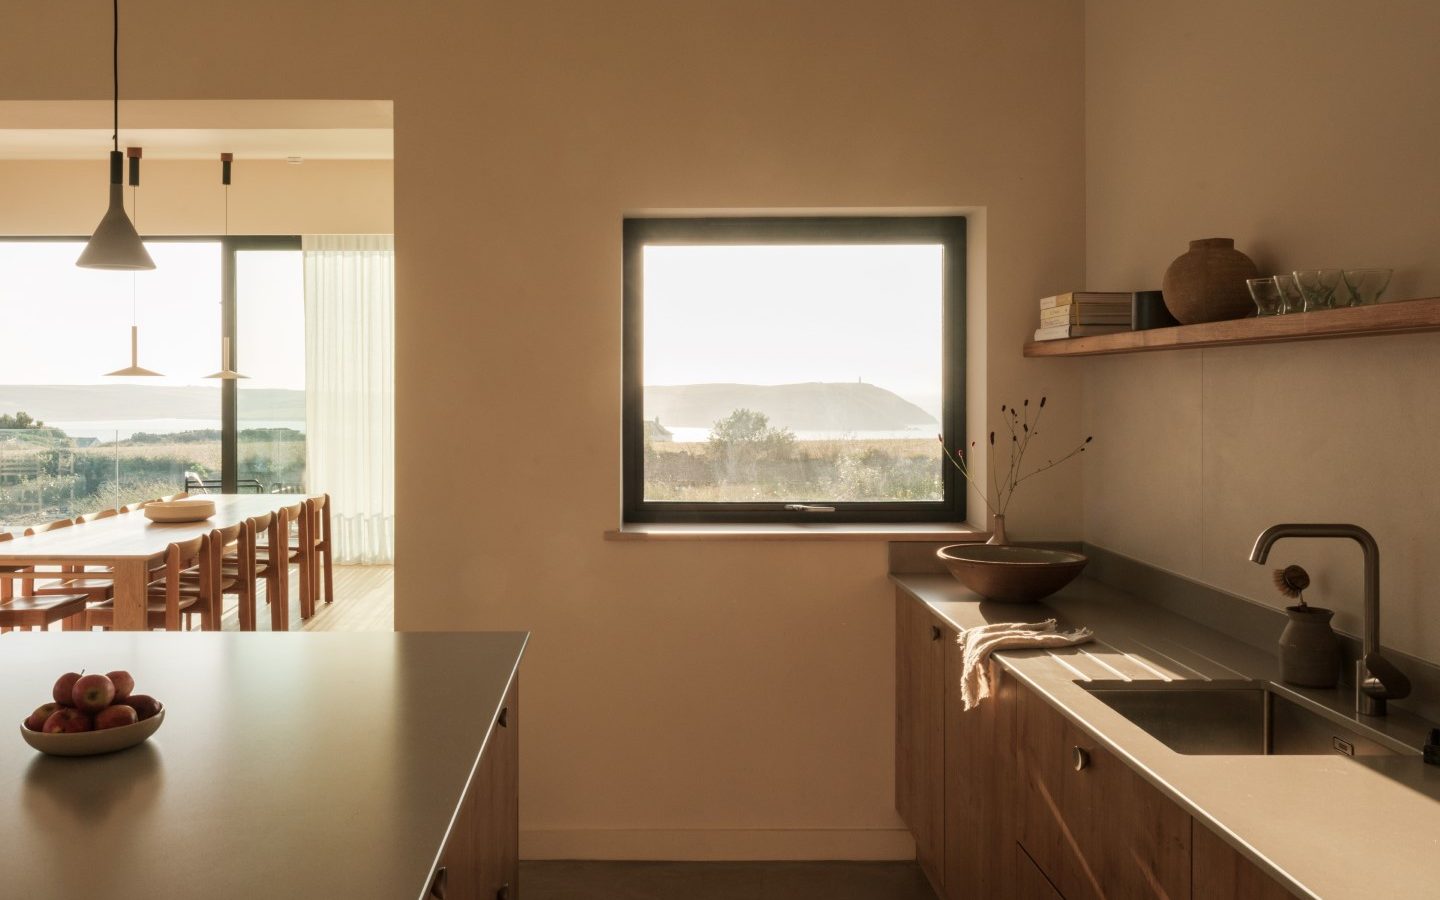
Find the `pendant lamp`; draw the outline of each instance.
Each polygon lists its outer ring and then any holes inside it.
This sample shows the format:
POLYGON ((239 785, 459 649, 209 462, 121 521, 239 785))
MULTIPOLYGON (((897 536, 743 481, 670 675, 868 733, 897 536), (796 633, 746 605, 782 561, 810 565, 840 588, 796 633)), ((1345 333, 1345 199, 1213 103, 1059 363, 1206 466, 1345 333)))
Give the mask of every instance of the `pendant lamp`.
POLYGON ((110 154, 109 208, 76 262, 78 267, 114 270, 151 270, 156 267, 125 211, 123 201, 123 157, 118 146, 118 106, 119 84, 118 51, 119 47, 118 0, 113 0, 112 72, 113 76, 113 148, 110 154))
MULTIPOLYGON (((212 379, 232 380, 247 379, 248 377, 232 369, 231 352, 231 339, 227 337, 222 337, 222 366, 220 370, 205 377, 212 379)), ((222 184, 224 188, 224 235, 228 238, 228 196, 231 179, 233 154, 223 152, 220 156, 222 164, 222 184)))
MULTIPOLYGON (((106 376, 125 376, 158 377, 162 374, 138 365, 137 287, 136 282, 137 274, 132 271, 132 324, 130 330, 131 363, 129 367, 106 373, 106 376)), ((138 198, 139 170, 142 148, 126 148, 129 159, 129 184, 132 190, 132 207, 135 211, 135 220, 138 224, 138 198)))

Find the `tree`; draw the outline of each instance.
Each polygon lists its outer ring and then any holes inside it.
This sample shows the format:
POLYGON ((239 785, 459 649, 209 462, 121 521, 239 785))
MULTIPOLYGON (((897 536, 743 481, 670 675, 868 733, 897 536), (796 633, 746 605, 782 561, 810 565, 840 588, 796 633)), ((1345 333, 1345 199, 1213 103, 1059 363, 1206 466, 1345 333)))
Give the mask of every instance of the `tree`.
POLYGON ((14 415, 0 414, 0 430, 38 429, 44 427, 44 422, 34 419, 24 411, 17 411, 14 415))
POLYGON ((787 427, 771 428, 767 415, 741 407, 714 423, 708 441, 708 451, 719 480, 731 482, 741 481, 753 483, 759 481, 760 466, 791 459, 795 441, 793 433, 787 427))

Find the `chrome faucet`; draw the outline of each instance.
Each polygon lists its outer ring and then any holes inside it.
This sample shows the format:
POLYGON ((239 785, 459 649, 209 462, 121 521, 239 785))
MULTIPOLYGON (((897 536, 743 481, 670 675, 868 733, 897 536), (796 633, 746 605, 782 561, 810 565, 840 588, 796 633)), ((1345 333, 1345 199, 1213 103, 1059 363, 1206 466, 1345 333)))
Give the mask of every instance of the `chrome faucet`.
POLYGON ((1408 678, 1381 654, 1379 632, 1379 552, 1377 543, 1368 531, 1352 524, 1277 524, 1266 529, 1258 536, 1250 555, 1250 561, 1261 565, 1265 562, 1274 543, 1281 538, 1346 538, 1354 540, 1361 546, 1364 556, 1363 636, 1361 658, 1356 661, 1355 683, 1356 689, 1356 711, 1362 715, 1384 716, 1388 699, 1401 699, 1409 695, 1411 687, 1408 678))

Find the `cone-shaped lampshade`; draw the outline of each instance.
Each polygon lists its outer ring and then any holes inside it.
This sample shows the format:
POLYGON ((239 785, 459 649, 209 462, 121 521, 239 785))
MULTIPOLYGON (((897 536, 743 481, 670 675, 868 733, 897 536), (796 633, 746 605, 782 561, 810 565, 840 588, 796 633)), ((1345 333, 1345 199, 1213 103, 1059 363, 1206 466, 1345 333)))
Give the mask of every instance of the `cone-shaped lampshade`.
POLYGON ((230 338, 226 337, 222 339, 222 369, 204 377, 210 379, 232 380, 247 379, 249 377, 231 369, 230 350, 230 338))
POLYGON ((123 202, 123 188, 121 174, 123 169, 122 154, 118 151, 111 151, 111 174, 109 208, 76 263, 80 267, 113 270, 153 270, 155 265, 125 210, 123 202))

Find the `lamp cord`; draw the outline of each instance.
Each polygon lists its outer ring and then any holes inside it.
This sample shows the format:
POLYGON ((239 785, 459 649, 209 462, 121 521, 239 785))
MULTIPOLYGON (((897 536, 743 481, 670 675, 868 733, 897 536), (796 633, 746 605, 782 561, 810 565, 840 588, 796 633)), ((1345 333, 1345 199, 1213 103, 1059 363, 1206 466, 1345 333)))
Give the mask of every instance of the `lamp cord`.
POLYGON ((118 8, 119 0, 113 0, 112 9, 112 42, 113 128, 112 139, 114 143, 114 150, 118 151, 118 103, 119 81, 118 53, 119 43, 118 8))

